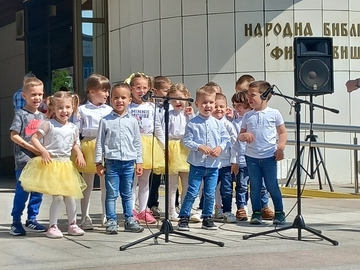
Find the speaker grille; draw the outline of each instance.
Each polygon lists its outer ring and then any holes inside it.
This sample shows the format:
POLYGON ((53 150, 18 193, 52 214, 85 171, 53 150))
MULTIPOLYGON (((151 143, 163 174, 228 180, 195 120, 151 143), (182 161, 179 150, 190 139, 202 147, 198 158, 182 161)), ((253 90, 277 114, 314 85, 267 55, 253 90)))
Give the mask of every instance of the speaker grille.
POLYGON ((309 59, 304 62, 301 66, 299 71, 299 75, 298 75, 301 82, 307 89, 315 91, 322 88, 329 82, 330 75, 331 77, 330 71, 327 65, 322 61, 318 59, 309 59))

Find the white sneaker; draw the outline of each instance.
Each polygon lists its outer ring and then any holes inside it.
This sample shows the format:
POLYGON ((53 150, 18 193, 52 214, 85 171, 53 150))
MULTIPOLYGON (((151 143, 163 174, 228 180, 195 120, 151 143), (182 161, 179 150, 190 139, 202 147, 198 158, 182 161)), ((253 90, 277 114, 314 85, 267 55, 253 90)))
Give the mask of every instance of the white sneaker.
POLYGON ((104 214, 102 214, 102 225, 105 226, 106 226, 107 220, 106 215, 104 214))
POLYGON ((80 226, 83 230, 93 230, 94 228, 94 226, 93 226, 91 218, 88 216, 86 216, 82 218, 80 226))
POLYGON ((190 215, 190 222, 198 223, 202 221, 201 214, 202 216, 202 211, 201 209, 197 209, 196 212, 190 215))
POLYGON ((213 217, 214 220, 220 220, 222 221, 224 216, 223 211, 221 208, 215 208, 214 214, 213 217))
POLYGON ((223 222, 226 223, 236 223, 237 221, 235 216, 230 212, 227 212, 223 214, 223 222))
POLYGON ((177 215, 176 211, 171 211, 173 212, 170 212, 169 216, 169 220, 172 221, 177 221, 175 222, 179 221, 178 214, 177 215))

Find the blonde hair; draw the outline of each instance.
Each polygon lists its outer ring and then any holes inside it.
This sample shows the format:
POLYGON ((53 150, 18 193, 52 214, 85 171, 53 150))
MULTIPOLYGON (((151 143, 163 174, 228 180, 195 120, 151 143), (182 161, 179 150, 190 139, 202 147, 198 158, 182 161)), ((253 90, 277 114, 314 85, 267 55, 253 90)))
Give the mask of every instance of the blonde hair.
POLYGON ((87 78, 86 85, 86 97, 84 102, 87 102, 85 101, 89 100, 90 94, 90 90, 100 90, 104 89, 107 91, 109 91, 111 87, 111 83, 110 83, 109 79, 102 75, 98 74, 92 74, 87 78))
POLYGON ((143 73, 138 72, 136 73, 132 73, 124 82, 128 84, 129 84, 130 88, 132 86, 134 86, 134 81, 138 78, 140 78, 146 80, 148 82, 149 90, 152 89, 153 83, 153 78, 151 76, 147 76, 147 75, 143 73))
POLYGON ((196 95, 196 100, 198 100, 201 96, 206 95, 214 95, 216 94, 216 90, 211 86, 203 86, 198 89, 197 88, 196 95))
POLYGON ((80 99, 78 95, 70 93, 69 91, 59 91, 48 97, 45 102, 48 108, 48 109, 46 113, 47 118, 51 119, 54 118, 55 114, 55 106, 57 101, 61 99, 71 99, 72 101, 73 109, 73 113, 75 114, 77 113, 80 102, 80 99))
POLYGON ((256 80, 255 79, 252 75, 247 74, 243 74, 245 75, 240 76, 238 80, 236 82, 236 86, 239 85, 241 85, 246 82, 250 83, 256 80))
POLYGON ((23 84, 23 91, 26 91, 30 88, 36 86, 43 86, 43 82, 39 79, 35 77, 30 77, 26 79, 23 84))
POLYGON ((221 89, 220 85, 213 81, 211 81, 207 83, 203 86, 213 87, 212 88, 218 93, 222 93, 222 87, 221 89), (218 90, 220 91, 217 91, 218 90))
POLYGON ((184 94, 187 99, 190 95, 190 93, 184 84, 180 83, 175 83, 174 85, 173 83, 167 93, 167 97, 168 96, 171 94, 176 93, 174 92, 178 91, 184 94))
MULTIPOLYGON (((271 85, 266 81, 255 81, 251 83, 250 82, 249 89, 252 88, 258 89, 258 90, 260 94, 264 93, 267 89, 271 87, 271 85)), ((272 95, 271 92, 267 97, 266 101, 269 101, 272 95)))
POLYGON ((153 84, 153 88, 158 90, 159 89, 161 88, 162 84, 166 83, 170 85, 172 84, 172 83, 170 79, 164 76, 156 76, 155 78, 154 76, 153 84))
POLYGON ((224 100, 227 105, 227 99, 225 95, 221 93, 216 93, 216 97, 215 100, 224 100))

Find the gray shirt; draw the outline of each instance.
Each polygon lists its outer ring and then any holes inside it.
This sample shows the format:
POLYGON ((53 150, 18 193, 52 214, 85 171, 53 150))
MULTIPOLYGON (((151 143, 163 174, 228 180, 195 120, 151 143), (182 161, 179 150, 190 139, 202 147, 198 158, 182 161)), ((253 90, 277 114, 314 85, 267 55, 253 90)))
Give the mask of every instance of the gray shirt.
POLYGON ((113 111, 111 113, 100 120, 95 149, 95 163, 102 163, 103 158, 108 159, 120 160, 125 161, 134 160, 138 163, 142 163, 142 145, 139 125, 137 120, 128 113, 122 116, 113 111))
MULTIPOLYGON (((29 143, 32 135, 37 132, 39 126, 41 122, 45 117, 41 112, 35 113, 30 112, 24 109, 20 109, 15 112, 15 115, 13 121, 10 128, 10 131, 14 131, 18 133, 20 137, 29 143)), ((20 170, 24 168, 26 164, 31 158, 35 157, 35 154, 23 147, 15 143, 14 146, 15 170, 20 170)))

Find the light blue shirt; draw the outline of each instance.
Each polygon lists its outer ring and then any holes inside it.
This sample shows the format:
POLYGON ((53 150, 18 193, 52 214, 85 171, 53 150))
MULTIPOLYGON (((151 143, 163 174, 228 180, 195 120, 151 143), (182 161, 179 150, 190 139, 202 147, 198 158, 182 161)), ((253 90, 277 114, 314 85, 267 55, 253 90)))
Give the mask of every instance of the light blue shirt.
POLYGON ((238 134, 236 130, 234 125, 228 120, 226 116, 217 121, 221 121, 224 125, 230 137, 230 147, 220 153, 219 158, 221 162, 221 167, 226 167, 231 166, 232 163, 237 163, 237 155, 234 148, 233 147, 237 140, 238 134))
POLYGON ((185 133, 183 139, 183 144, 191 150, 188 156, 187 162, 194 166, 199 166, 207 168, 221 168, 221 161, 219 157, 215 157, 207 155, 200 151, 198 149, 200 145, 206 145, 212 148, 212 149, 218 146, 220 146, 223 152, 230 144, 230 138, 228 133, 223 123, 212 116, 206 117, 200 116, 202 115, 197 115, 188 122, 185 128, 185 133))
POLYGON ((142 147, 140 131, 138 121, 127 113, 122 116, 113 111, 111 113, 100 120, 95 149, 95 163, 101 163, 105 157, 105 159, 109 159, 125 161, 134 160, 138 163, 142 163, 142 147))
MULTIPOLYGON (((246 164, 245 155, 246 146, 246 142, 241 142, 238 138, 235 144, 234 143, 233 149, 236 154, 237 163, 238 163, 240 168, 243 168, 247 166, 246 164)), ((238 116, 233 122, 234 125, 238 134, 240 133, 242 122, 243 116, 238 116)))

